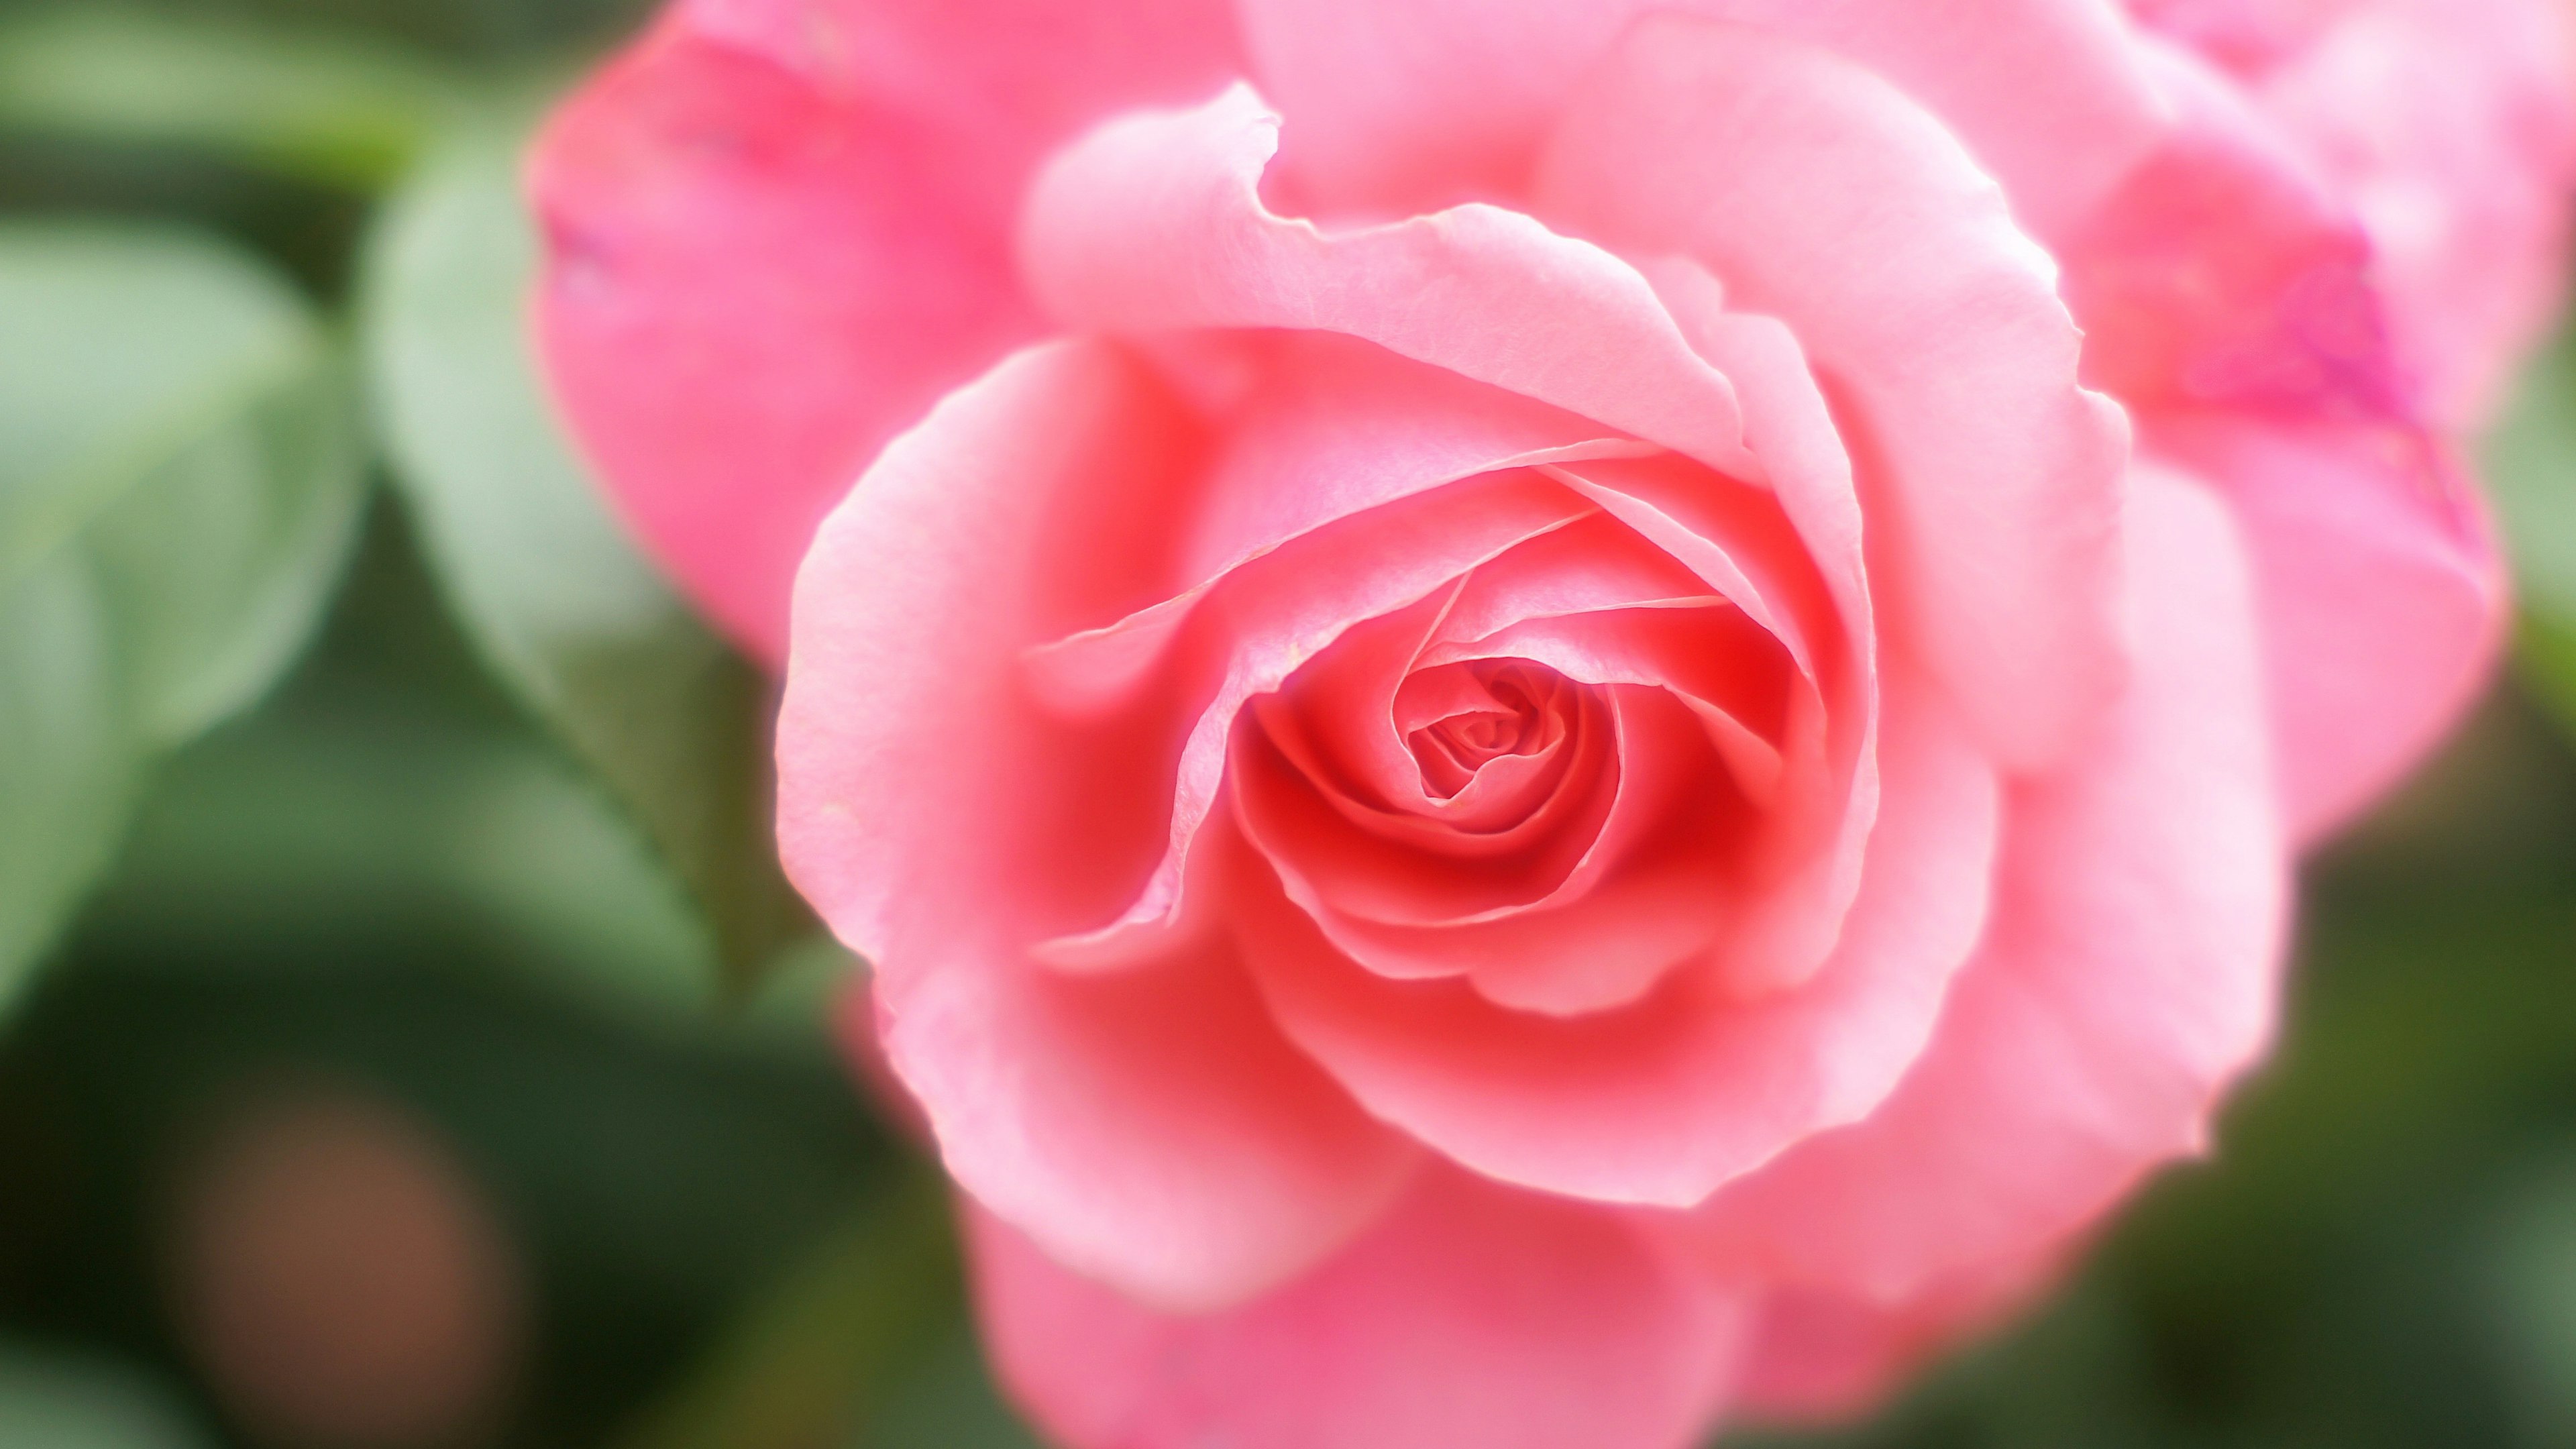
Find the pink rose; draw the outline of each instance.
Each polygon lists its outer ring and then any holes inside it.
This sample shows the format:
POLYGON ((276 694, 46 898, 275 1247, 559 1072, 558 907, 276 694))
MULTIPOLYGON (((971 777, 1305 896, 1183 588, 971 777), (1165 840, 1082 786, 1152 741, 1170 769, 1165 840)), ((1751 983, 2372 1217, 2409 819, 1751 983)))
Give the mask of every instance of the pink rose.
POLYGON ((2539 0, 2135 0, 1675 0, 686 0, 557 118, 535 170, 552 246, 542 329, 567 407, 640 532, 715 616, 784 670, 781 835, 791 872, 838 933, 875 963, 874 1031, 964 1190, 985 1329, 1004 1379, 1037 1420, 1078 1449, 1644 1449, 1688 1443, 1722 1413, 1843 1409, 2033 1286, 2143 1173, 2203 1145, 2215 1101, 2269 1034, 2292 850, 2363 805, 2422 753, 2484 680, 2503 611, 2491 541, 2452 444, 2546 313, 2574 142, 2554 14, 2539 0), (2436 77, 2390 108, 2379 77, 2394 55, 2436 77))

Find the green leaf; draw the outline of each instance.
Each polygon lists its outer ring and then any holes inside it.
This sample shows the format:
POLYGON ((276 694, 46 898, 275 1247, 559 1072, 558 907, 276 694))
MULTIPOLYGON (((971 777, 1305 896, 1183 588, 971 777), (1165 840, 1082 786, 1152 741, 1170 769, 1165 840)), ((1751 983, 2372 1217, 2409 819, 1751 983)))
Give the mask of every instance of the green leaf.
POLYGON ((443 590, 487 664, 532 712, 552 727, 630 814, 703 914, 726 980, 744 986, 785 946, 812 933, 813 924, 778 868, 769 807, 767 748, 771 692, 768 680, 706 628, 635 550, 558 426, 531 359, 525 305, 537 262, 536 236, 516 184, 525 127, 500 118, 463 127, 393 199, 367 249, 360 292, 371 388, 398 477, 443 590))
POLYGON ((298 295, 259 265, 181 232, 13 224, 0 229, 0 499, 0 998, 3 1002, 111 857, 150 761, 256 700, 295 657, 321 613, 354 540, 364 501, 363 449, 346 368, 298 295))
POLYGON ((2515 652, 2517 669, 2561 721, 2576 729, 2576 330, 2569 330, 2524 372, 2512 407, 2486 440, 2481 454, 2484 470, 2497 506, 2524 616, 2515 652))
POLYGON ((0 123, 32 131, 208 151, 296 178, 360 190, 375 190, 398 176, 450 107, 451 88, 441 72, 398 50, 351 37, 116 7, 40 9, 0 23, 0 123))
POLYGON ((0 1346, 0 1444, 63 1449, 202 1449, 211 1439, 191 1424, 167 1389, 137 1373, 108 1365, 0 1346))
POLYGON ((711 1354, 622 1441, 619 1449, 834 1449, 881 1420, 921 1371, 934 1365, 962 1319, 963 1297, 946 1189, 934 1171, 914 1166, 754 1303, 711 1354))

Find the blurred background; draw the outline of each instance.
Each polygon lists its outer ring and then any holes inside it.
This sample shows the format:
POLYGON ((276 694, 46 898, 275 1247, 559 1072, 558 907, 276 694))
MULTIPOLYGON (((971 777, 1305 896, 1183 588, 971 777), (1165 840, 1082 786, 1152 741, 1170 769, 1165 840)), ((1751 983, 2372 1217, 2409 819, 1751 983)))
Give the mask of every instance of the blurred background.
MULTIPOLYGON (((0 0, 0 1446, 54 1449, 1028 1449, 975 1357, 936 1174, 872 1118, 833 1053, 828 996, 847 963, 814 933, 761 847, 760 679, 694 622, 620 541, 538 401, 516 312, 532 255, 513 159, 543 101, 640 18, 635 0, 192 0, 67 8, 0 0)), ((1875 1424, 1830 1435, 1741 1434, 1760 1446, 2576 1446, 2576 546, 2576 360, 2548 358, 2488 451, 2527 606, 2514 675, 2411 792, 2313 863, 2284 1047, 2227 1116, 2215 1160, 2169 1173, 2110 1229, 2074 1284, 2019 1327, 1949 1363, 1875 1424)))

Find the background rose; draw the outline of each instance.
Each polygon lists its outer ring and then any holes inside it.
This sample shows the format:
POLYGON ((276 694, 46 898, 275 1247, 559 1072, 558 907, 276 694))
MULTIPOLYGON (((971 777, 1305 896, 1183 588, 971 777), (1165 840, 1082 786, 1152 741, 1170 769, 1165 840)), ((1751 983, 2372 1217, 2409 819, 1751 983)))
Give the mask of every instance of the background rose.
MULTIPOLYGON (((1882 1358, 2009 1287, 2148 1162, 2189 1145, 2209 1096, 2259 1037, 2269 961, 2262 753, 2250 651, 2258 608, 2283 805, 2309 834, 2346 813, 2410 759, 2480 675, 2496 591, 2474 509, 2430 424, 2474 412, 2477 376, 2530 321, 2510 287, 2449 311, 2436 227, 2411 277, 2345 191, 2354 176, 2405 172, 2406 148, 2316 159, 2328 121, 2075 7, 1997 5, 1968 44, 1924 18, 1855 7, 1699 7, 1805 32, 1790 43, 1676 23, 1528 13, 1474 26, 1425 6, 1245 17, 1251 68, 1288 113, 1281 204, 1343 218, 1445 205, 1466 197, 1517 202, 1563 230, 1624 248, 1658 283, 1661 309, 1739 394, 1744 428, 1684 388, 1565 393, 1653 357, 1630 336, 1588 348, 1536 281, 1565 281, 1544 264, 1434 316, 1309 278, 1230 299, 1209 262, 1272 252, 1251 275, 1302 259, 1238 194, 1180 184, 1111 207, 1079 182, 1192 175, 1191 145, 1219 181, 1242 181, 1236 131, 1209 121, 1205 136, 1106 135, 1055 169, 1027 231, 1030 288, 1013 282, 1001 244, 1024 177, 1046 145, 1109 104, 1168 95, 1224 65, 1224 26, 1140 78, 1113 68, 1055 67, 1132 17, 1056 17, 1028 53, 976 44, 957 58, 975 78, 928 100, 902 95, 939 24, 872 9, 861 16, 685 10, 557 133, 550 331, 571 400, 646 530, 754 642, 774 642, 781 559, 835 488, 818 459, 865 455, 928 397, 1034 326, 1031 297, 1060 322, 1110 331, 1296 323, 1370 337, 1416 357, 1518 314, 1547 345, 1436 362, 1768 484, 1830 596, 1839 566, 1801 473, 1830 479, 1820 407, 1801 405, 1779 361, 1728 350, 1777 314, 1826 381, 1858 460, 1871 575, 1866 605, 1851 571, 1831 621, 1852 655, 1812 680, 1853 762, 1834 799, 1866 802, 1872 766, 1884 766, 1888 801, 1861 866, 1858 912, 1906 854, 1899 805, 1950 708, 1984 764, 2014 784, 1994 919, 1937 1036, 1897 1095, 1859 1127, 1823 1135, 1744 1178, 1784 1142, 1867 1111, 1914 1055, 1904 1028, 1866 1022, 1867 1050, 1828 1052, 1812 1022, 1786 1032, 1800 1057, 1884 1080, 1834 1082, 1780 1103, 1738 1091, 1674 1100, 1697 1115, 1672 1125, 1705 1148, 1713 1101, 1762 1120, 1695 1167, 1729 1183, 1668 1251, 1667 1225, 1496 1204, 1443 1171, 1319 1274, 1253 1308, 1134 1332, 1047 1336, 1048 1311, 1108 1314, 1006 1236, 987 1249, 997 1331, 1021 1381, 1071 1436, 1154 1442, 1247 1415, 1291 1437, 1344 1438, 1335 1413, 1368 1412, 1390 1442, 1421 1442, 1372 1392, 1437 1408, 1428 1347, 1396 1384, 1371 1377, 1389 1349, 1346 1336, 1418 1333, 1513 1431, 1561 1441, 1539 1409, 1499 1401, 1498 1381, 1547 1405, 1585 1404, 1565 1388, 1616 1343, 1622 1392, 1602 1400, 1636 1416, 1627 1437, 1669 1439, 1705 1410, 1748 1311, 1747 1386, 1760 1400, 1804 1404, 1849 1393, 1882 1358), (2084 375, 2136 415, 2150 462, 2134 479, 2126 541, 2071 384, 2072 340, 1950 138, 2006 183, 2021 226, 2064 265, 2064 292, 2089 332, 2084 375), (1541 1274, 1504 1295, 1543 1322, 1479 1314, 1494 1342, 1421 1312, 1458 1311, 1437 1254, 1404 1249, 1408 1233, 1462 1242, 1439 1215, 1470 1215, 1500 1236, 1485 1256, 1541 1274), (1677 134, 1761 156, 1823 141, 1800 165, 1710 177, 1677 134), (944 283, 848 246, 858 232, 956 268, 944 283), (2124 553, 2140 630, 2124 683, 2114 620, 2124 553), (1265 1406, 1284 1361, 1347 1389, 1265 1406), (821 297, 850 308, 809 331, 778 322, 821 297), (935 179, 928 192, 854 179, 874 164, 935 179), (2226 567, 2231 515, 2254 566, 2248 583, 2226 567), (884 347, 889 315, 929 356, 884 347), (1712 273, 1749 312, 1719 313, 1712 273), (1178 239, 1179 267, 1137 264, 1178 239), (2400 297, 2392 346, 2378 298, 2400 297)), ((1073 1090, 1132 1070, 1165 1100, 1189 1070, 1258 1077, 1265 1107, 1305 1058, 1242 1050, 1174 1062, 1159 1013, 1201 1023, 1249 1003, 1190 999, 1171 981, 1068 984, 1035 969, 992 1001, 956 1004, 965 959, 1010 982, 1025 942, 1067 934, 1005 911, 967 914, 1008 870, 1046 889, 1005 903, 1077 917, 1153 868, 1120 859, 1117 833, 1048 837, 1052 801, 1001 792, 995 817, 958 812, 1013 779, 1014 749, 1061 781, 1065 739, 1009 738, 1012 701, 974 698, 985 667, 1198 581, 1171 561, 1117 557, 1155 532, 1083 520, 1077 574, 1043 622, 1010 607, 1026 582, 992 530, 1066 525, 1019 492, 971 517, 955 558, 885 538, 903 498, 970 507, 951 484, 1007 460, 1020 488, 1065 457, 1000 451, 1038 416, 1187 448, 1209 418, 1223 436, 1277 376, 1349 379, 1352 359, 1234 358, 1223 344, 1148 348, 1153 380, 1121 380, 1096 348, 1038 354, 989 377, 886 459, 817 558, 799 696, 847 690, 802 744, 791 710, 790 792, 828 781, 807 818, 805 880, 894 995, 897 1064, 925 1099, 968 1186, 1052 1249, 1149 1300, 1195 1308, 1239 1297, 1357 1226, 1389 1170, 1377 1130, 1347 1111, 1304 1114, 1283 1157, 1248 1163, 1207 1149, 1258 1150, 1258 1123, 1217 1117, 1206 1093, 1111 1140, 1069 1134, 1117 1117, 1073 1090), (1027 851, 940 846, 963 822, 1036 829, 1027 851), (934 775, 980 737, 1000 747, 944 798, 934 775), (1114 416, 1138 387, 1186 394, 1169 418, 1114 416), (997 569, 1001 592, 913 571, 997 569), (907 982, 947 994, 938 1012, 904 1005, 907 982)), ((2557 93, 2544 82, 2490 115, 2461 108, 2476 166, 2434 168, 2416 219, 2549 196, 2562 165, 2557 93)), ((1347 1087, 1452 1159, 1530 1185, 1613 1202, 1660 1203, 1715 1185, 1581 1180, 1594 1117, 1513 1163, 1388 1107, 1386 1084, 1316 1048, 1347 1087)), ((2527 207, 2527 228, 2460 226, 2510 256, 2549 255, 2549 208, 2527 207)), ((1194 459, 1139 460, 1131 448, 1120 487, 1148 488, 1159 464, 1207 489, 1194 459)), ((1806 990, 1730 981, 1734 996, 1822 992, 1849 975, 1840 956, 1806 990)), ((1930 830, 1953 869, 1977 834, 1959 814, 1930 830)), ((1315 486, 1243 485, 1256 523, 1264 499, 1315 503, 1315 486)), ((1379 382, 1323 412, 1404 396, 1406 381, 1379 382)), ((1103 942, 1049 952, 1058 966, 1099 967, 1103 942)), ((1405 1034, 1401 1068, 1426 1044, 1457 1044, 1454 1028, 1405 1034)), ((1439 254, 1429 275, 1474 278, 1475 257, 1439 254)), ((2213 32, 2155 19, 2249 68, 2213 32)), ((1568 1056, 1573 1029, 1549 1023, 1543 1060, 1568 1056)), ((2281 25, 2277 44, 2317 41, 2321 20, 2281 25)), ((1863 805, 1826 837, 1857 850, 1863 805)), ((1984 890, 1917 888, 1941 902, 1986 903, 1984 890)), ((1457 1098, 1498 1117, 1496 1082, 1457 1098)), ((1545 1015, 1610 1000, 1512 1002, 1545 1015)), ((2484 64, 2554 56, 2555 48, 2495 51, 2484 64)), ((1759 1015, 1733 999, 1694 1021, 1759 1015)))

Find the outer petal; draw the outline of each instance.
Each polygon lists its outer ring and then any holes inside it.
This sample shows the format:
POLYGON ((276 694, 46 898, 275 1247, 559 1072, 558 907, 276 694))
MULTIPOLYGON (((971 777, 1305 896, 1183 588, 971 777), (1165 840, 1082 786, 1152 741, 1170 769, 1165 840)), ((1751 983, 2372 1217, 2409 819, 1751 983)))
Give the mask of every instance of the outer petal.
POLYGON ((1197 1307, 1232 1300, 1304 1267, 1370 1219, 1413 1157, 1282 1040, 1243 982, 1221 937, 1129 977, 1076 981, 1031 962, 1031 943, 1115 913, 1160 852, 1171 760, 1122 733, 1069 730, 1046 718, 1020 691, 1022 647, 1075 619, 1115 616, 1118 585, 1152 571, 1120 549, 1148 549, 1192 452, 1186 420, 1109 347, 1073 344, 1022 354, 951 398, 886 453, 824 527, 800 577, 795 642, 780 726, 781 840, 792 877, 843 939, 872 959, 888 1060, 922 1104, 957 1179, 1067 1260, 1153 1301, 1197 1307), (1063 549, 1069 520, 1080 520, 1087 547, 1063 549))
POLYGON ((980 1309, 1000 1378, 1038 1421, 1072 1449, 1446 1449, 1564 1449, 1571 1445, 1675 1449, 1694 1443, 1716 1412, 1743 1328, 1746 1307, 1676 1266, 1612 1214, 1503 1189, 1445 1170, 1432 1173, 1374 1230, 1310 1276, 1240 1310, 1188 1320, 1155 1314, 1059 1267, 997 1220, 969 1208, 969 1241, 980 1309))
POLYGON ((2549 0, 2344 0, 2288 6, 2205 0, 2130 0, 2144 22, 2190 45, 2232 74, 2247 98, 2328 176, 2368 230, 2395 333, 2438 419, 2449 427, 2482 423, 2514 361, 2545 325, 2562 290, 2569 190, 2576 177, 2576 56, 2564 7, 2549 0))
POLYGON ((2423 435, 2397 427, 2216 416, 2178 416, 2150 422, 2149 443, 2217 482, 2235 511, 2253 559, 2282 805, 2294 839, 2312 840, 2345 822, 2415 765, 2462 715, 2491 678, 2510 609, 2502 566, 2482 502, 2457 461, 2423 435))
POLYGON ((1868 1412, 1929 1354, 2008 1315, 2053 1272, 2060 1254, 2049 1252, 1932 1284, 1904 1302, 1891 1304, 1843 1294, 1796 1288, 1776 1290, 1766 1298, 1754 1330, 1738 1389, 1742 1414, 1771 1421, 1847 1420, 1868 1412))
POLYGON ((2154 154, 2057 250, 2068 267, 2063 290, 2087 331, 2085 376, 2138 409, 2221 406, 2384 415, 2404 409, 2408 388, 2388 341, 2382 296, 2373 278, 2370 242, 2344 197, 2281 130, 2251 107, 2237 86, 2185 52, 2150 41, 2142 49, 2175 111, 2176 124, 2154 154))
POLYGON ((2120 17, 2108 0, 1978 0, 1934 5, 1917 0, 1548 0, 1498 7, 1461 0, 1238 0, 1247 39, 1264 82, 1296 120, 1288 166, 1302 191, 1328 207, 1404 211, 1479 197, 1514 197, 1551 119, 1582 77, 1638 15, 1657 9, 1746 24, 1828 46, 1893 79, 1941 116, 2012 189, 2018 208, 2044 229, 2079 214, 2152 139, 2160 113, 2129 58, 2120 17))
POLYGON ((1256 191, 1277 140, 1279 122, 1248 89, 1238 87, 1195 111, 1133 114, 1103 126, 1062 153, 1036 182, 1023 218, 1020 252, 1032 294, 1067 329, 1126 335, 1195 328, 1286 328, 1356 335, 1400 354, 1558 407, 1685 453, 1738 478, 1762 477, 1743 444, 1741 415, 1730 383, 1693 352, 1641 274, 1599 248, 1554 234, 1518 213, 1475 204, 1397 224, 1332 234, 1270 213, 1256 191))
POLYGON ((1801 1144, 1684 1220, 1723 1269, 1896 1304, 1952 1277, 2030 1258, 2099 1214, 2155 1164, 2200 1148, 2214 1100, 2263 1047, 2271 1024, 2287 895, 2287 853, 2271 798, 2247 564, 2222 505, 2190 484, 2146 474, 2133 497, 2131 568, 2142 632, 2136 683, 2075 771, 2019 789, 2011 802, 1996 918, 1978 958, 1962 972, 1930 1048, 1897 1092, 1867 1120, 1801 1144))
POLYGON ((649 546, 723 626, 773 664, 785 651, 789 584, 815 524, 890 436, 1039 329, 1011 271, 1008 232, 1028 172, 1058 140, 1121 105, 1203 96, 1236 69, 1231 23, 1219 0, 687 0, 559 111, 538 145, 530 173, 551 256, 537 317, 559 396, 620 504, 649 546))
POLYGON ((1682 252, 1708 265, 1744 306, 1781 316, 1844 402, 1860 462, 1887 627, 1926 661, 2008 765, 2030 769, 2056 760, 2118 687, 2122 669, 2117 530, 2128 434, 2118 407, 2076 385, 2079 336, 2055 292, 2054 264, 2011 224, 2000 194, 1936 120, 1878 78, 1824 51, 1743 28, 1667 16, 1641 21, 1572 101, 1540 165, 1539 213, 1632 254, 1682 252))
POLYGON ((2262 101, 2346 187, 2377 248, 2398 342, 2421 375, 2435 416, 2450 426, 2475 426, 2489 418, 2515 365, 2547 327, 2564 292, 2570 190, 2576 183, 2576 37, 2570 37, 2567 8, 2551 0, 2385 0, 2358 7, 2302 57, 2260 83, 2262 101))
POLYGON ((1951 974, 1969 954, 1984 918, 1997 799, 1994 776, 1929 686, 1892 680, 1882 758, 1883 795, 1860 886, 1834 954, 1805 986, 1745 1000, 1706 973, 1684 974, 1627 1010, 1562 1021, 1496 1007, 1459 982, 1386 982, 1344 958, 1280 895, 1246 886, 1237 894, 1238 937, 1283 1028, 1376 1114, 1469 1169, 1535 1189, 1609 1201, 1686 1207, 1810 1133, 1861 1118, 1880 1102, 1927 1040, 1951 974))

